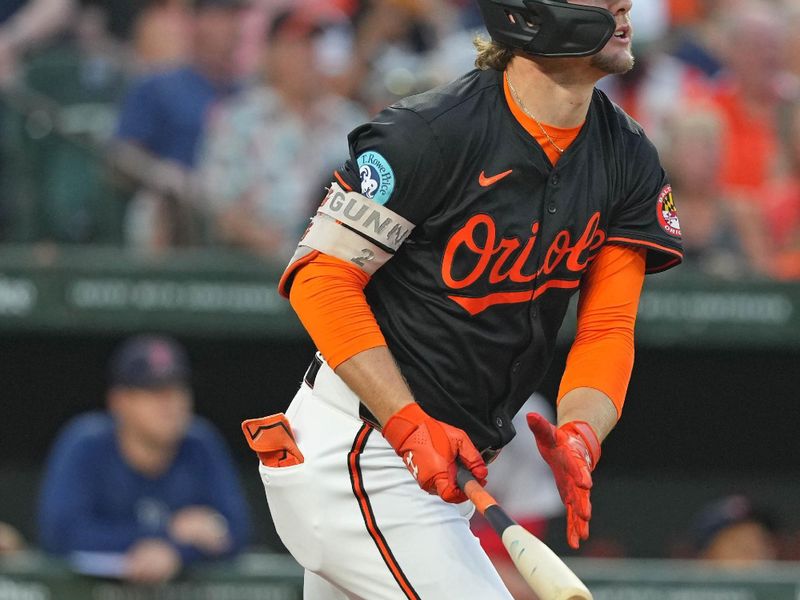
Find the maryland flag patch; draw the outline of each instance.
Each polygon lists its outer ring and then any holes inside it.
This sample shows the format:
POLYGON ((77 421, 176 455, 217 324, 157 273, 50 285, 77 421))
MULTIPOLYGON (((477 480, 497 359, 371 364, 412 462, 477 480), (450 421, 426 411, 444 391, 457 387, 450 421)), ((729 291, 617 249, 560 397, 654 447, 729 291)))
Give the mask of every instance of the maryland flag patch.
POLYGON ((681 228, 673 195, 671 185, 666 185, 660 194, 657 203, 657 216, 659 224, 666 233, 672 236, 681 238, 681 228))

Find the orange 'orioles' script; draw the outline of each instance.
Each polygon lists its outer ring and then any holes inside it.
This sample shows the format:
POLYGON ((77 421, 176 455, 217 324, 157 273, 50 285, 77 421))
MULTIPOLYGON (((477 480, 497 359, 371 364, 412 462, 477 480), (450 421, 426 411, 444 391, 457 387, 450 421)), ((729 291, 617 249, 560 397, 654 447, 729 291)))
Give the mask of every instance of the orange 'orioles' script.
MULTIPOLYGON (((530 238, 524 243, 518 238, 497 238, 496 225, 492 217, 486 214, 478 214, 470 218, 464 226, 452 236, 446 247, 442 263, 442 275, 445 285, 455 290, 467 288, 488 274, 489 283, 495 285, 508 280, 515 283, 534 283, 541 275, 550 275, 562 264, 578 278, 569 280, 551 279, 528 290, 492 293, 482 297, 447 296, 474 316, 494 305, 529 302, 551 288, 577 288, 580 282, 580 275, 589 263, 591 253, 602 246, 607 235, 599 229, 600 215, 598 210, 589 220, 584 231, 573 245, 569 230, 563 230, 556 234, 544 257, 541 267, 535 272, 525 273, 523 269, 529 259, 538 239, 540 225, 538 221, 532 224, 530 238), (468 250, 475 258, 475 264, 471 271, 459 280, 454 277, 452 269, 456 254, 462 248, 468 250), (485 241, 479 243, 475 235, 479 228, 486 229, 485 241)), ((463 261, 463 252, 460 257, 463 261)))

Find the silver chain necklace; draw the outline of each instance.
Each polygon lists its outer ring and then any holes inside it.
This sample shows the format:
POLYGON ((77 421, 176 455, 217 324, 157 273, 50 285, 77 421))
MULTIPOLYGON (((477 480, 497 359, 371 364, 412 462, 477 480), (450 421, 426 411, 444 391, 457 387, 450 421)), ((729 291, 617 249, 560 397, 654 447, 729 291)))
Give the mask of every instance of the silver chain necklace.
POLYGON ((565 150, 555 143, 553 139, 539 120, 528 110, 514 86, 507 71, 506 73, 506 78, 513 96, 515 100, 526 115, 530 117, 537 125, 548 141, 556 150, 559 154, 563 154, 565 150))

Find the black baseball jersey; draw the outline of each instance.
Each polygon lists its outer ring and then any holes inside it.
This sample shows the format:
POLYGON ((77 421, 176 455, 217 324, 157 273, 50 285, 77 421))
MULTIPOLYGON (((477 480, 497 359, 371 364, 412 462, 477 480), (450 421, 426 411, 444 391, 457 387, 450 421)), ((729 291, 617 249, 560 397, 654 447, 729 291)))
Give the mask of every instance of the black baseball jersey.
POLYGON ((374 274, 366 289, 367 298, 390 348, 417 401, 431 416, 464 429, 479 449, 502 447, 515 435, 510 419, 538 386, 552 359, 557 333, 589 262, 606 243, 625 244, 647 248, 647 272, 662 271, 682 261, 680 231, 672 195, 656 151, 639 126, 601 92, 595 90, 586 122, 577 138, 553 168, 541 147, 514 117, 505 100, 502 72, 477 70, 448 85, 399 102, 350 134, 351 158, 338 174, 348 186, 410 221, 416 227, 389 262, 374 274))

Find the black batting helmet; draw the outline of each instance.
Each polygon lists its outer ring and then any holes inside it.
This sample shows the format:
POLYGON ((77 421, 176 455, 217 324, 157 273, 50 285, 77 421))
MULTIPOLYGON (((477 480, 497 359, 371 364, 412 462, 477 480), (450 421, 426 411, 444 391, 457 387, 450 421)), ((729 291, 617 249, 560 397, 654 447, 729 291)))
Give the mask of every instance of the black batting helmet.
POLYGON ((531 55, 547 57, 577 57, 593 55, 600 51, 612 36, 616 28, 615 20, 610 11, 600 8, 571 4, 566 0, 477 0, 488 32, 494 41, 519 49, 531 55))

